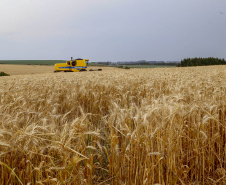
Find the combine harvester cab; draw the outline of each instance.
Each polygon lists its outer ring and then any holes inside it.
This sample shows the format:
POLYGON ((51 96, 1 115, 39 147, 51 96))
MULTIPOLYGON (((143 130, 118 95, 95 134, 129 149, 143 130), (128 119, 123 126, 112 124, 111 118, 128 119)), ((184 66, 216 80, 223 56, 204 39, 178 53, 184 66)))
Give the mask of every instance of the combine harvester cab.
POLYGON ((67 72, 74 72, 87 71, 87 66, 89 59, 80 59, 80 58, 73 60, 73 59, 72 57, 70 61, 66 61, 66 63, 59 63, 55 64, 55 71, 53 72, 58 72, 62 71, 67 72))

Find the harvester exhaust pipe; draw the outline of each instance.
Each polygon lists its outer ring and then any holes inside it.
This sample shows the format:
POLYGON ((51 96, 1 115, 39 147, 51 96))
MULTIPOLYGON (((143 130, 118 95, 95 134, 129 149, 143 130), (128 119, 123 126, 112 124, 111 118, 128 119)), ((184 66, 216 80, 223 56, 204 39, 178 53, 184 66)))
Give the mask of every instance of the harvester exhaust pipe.
POLYGON ((73 59, 73 57, 71 57, 71 62, 73 59))

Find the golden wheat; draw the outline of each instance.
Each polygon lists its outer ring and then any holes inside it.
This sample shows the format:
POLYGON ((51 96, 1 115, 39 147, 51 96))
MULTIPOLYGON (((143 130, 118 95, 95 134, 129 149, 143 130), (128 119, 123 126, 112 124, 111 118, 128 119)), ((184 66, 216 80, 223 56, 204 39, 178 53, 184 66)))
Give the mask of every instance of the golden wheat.
POLYGON ((42 74, 19 76, 1 77, 0 83, 0 184, 137 184, 226 184, 226 66, 213 66, 211 67, 171 68, 153 69, 132 69, 128 71, 121 69, 98 72, 70 73, 42 74))

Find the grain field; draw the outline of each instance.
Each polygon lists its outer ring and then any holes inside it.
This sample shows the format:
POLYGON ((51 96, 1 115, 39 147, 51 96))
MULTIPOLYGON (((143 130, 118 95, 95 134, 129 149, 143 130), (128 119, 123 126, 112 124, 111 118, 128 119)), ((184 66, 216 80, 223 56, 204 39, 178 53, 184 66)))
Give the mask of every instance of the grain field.
MULTIPOLYGON (((4 72, 10 75, 23 75, 40 74, 49 73, 53 73, 55 69, 54 66, 55 65, 22 65, 4 64, 0 64, 0 72, 4 72)), ((88 66, 87 68, 88 72, 87 70, 88 73, 90 69, 92 69, 96 70, 100 68, 104 70, 104 71, 115 70, 116 70, 116 68, 108 67, 102 67, 92 66, 88 66)))
POLYGON ((18 75, 0 78, 0 184, 90 184, 134 185, 165 184, 226 184, 226 66, 209 66, 207 67, 171 68, 145 69, 132 69, 128 70, 118 69, 79 73, 53 73, 26 75, 18 75))

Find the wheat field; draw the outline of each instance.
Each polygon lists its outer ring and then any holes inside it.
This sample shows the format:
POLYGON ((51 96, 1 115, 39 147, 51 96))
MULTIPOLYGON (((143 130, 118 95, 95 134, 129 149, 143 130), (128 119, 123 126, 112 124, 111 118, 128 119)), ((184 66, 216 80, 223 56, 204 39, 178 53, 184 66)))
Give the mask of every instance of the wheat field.
MULTIPOLYGON (((0 72, 4 72, 11 75, 23 75, 40 74, 49 73, 53 73, 55 69, 53 65, 22 65, 4 64, 0 64, 0 72)), ((88 66, 87 69, 88 70, 92 69, 97 70, 95 69, 102 68, 104 71, 113 70, 116 68, 105 67, 89 66, 88 66)))
POLYGON ((226 184, 226 66, 209 66, 207 67, 172 68, 144 69, 132 69, 128 70, 120 69, 104 70, 100 72, 68 73, 53 73, 0 77, 0 184, 52 184, 79 184, 83 185, 100 184, 122 185, 177 184, 226 184))

